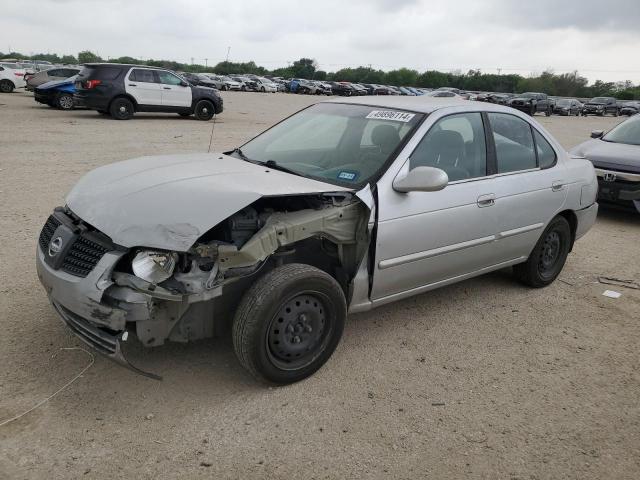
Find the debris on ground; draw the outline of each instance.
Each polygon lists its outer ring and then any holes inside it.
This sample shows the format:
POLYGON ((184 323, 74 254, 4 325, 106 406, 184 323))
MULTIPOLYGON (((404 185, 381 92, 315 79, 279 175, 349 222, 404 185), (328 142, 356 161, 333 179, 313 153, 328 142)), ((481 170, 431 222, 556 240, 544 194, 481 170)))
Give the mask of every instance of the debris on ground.
POLYGON ((632 289, 640 290, 640 283, 633 280, 620 279, 612 277, 598 276, 598 282, 603 284, 614 285, 632 289))
POLYGON ((611 298, 616 299, 622 296, 623 295, 619 292, 618 292, 611 290, 606 290, 602 295, 611 298))

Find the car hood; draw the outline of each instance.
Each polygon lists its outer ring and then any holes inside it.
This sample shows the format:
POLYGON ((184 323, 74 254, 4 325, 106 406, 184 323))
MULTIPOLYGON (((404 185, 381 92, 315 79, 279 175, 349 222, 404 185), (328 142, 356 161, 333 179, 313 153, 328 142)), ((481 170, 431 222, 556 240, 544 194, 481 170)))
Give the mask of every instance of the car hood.
POLYGON ((141 246, 186 252, 206 231, 261 197, 349 191, 349 189, 271 169, 222 154, 182 154, 177 155, 144 157, 103 166, 88 173, 73 187, 66 200, 68 207, 83 220, 107 235, 117 244, 127 247, 141 246))
POLYGON ((591 161, 595 167, 626 170, 640 173, 640 146, 608 142, 596 139, 592 139, 585 142, 572 149, 571 153, 584 157, 591 161))
POLYGON ((531 101, 534 99, 527 97, 512 97, 511 100, 512 101, 516 100, 521 101, 531 101))

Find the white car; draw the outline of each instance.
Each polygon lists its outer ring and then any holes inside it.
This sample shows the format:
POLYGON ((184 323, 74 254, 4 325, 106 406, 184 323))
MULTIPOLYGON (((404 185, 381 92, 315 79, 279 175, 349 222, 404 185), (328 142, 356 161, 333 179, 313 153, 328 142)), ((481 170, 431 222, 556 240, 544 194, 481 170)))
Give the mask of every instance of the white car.
POLYGON ((262 77, 253 78, 258 85, 258 91, 265 92, 274 93, 278 91, 278 85, 270 80, 262 77))
POLYGON ((23 88, 27 85, 24 79, 25 71, 19 68, 17 64, 7 63, 0 63, 0 92, 5 93, 11 93, 16 88, 23 88))

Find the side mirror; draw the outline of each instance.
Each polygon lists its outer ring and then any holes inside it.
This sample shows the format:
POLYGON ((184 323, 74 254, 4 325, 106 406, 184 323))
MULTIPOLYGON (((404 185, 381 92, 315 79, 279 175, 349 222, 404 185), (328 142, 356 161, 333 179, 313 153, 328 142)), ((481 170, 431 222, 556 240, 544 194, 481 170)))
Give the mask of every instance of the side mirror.
POLYGON ((188 85, 190 84, 185 81, 181 81, 180 86, 185 87, 190 86, 188 85))
POLYGON ((423 166, 417 167, 409 171, 407 175, 401 178, 396 178, 393 183, 393 189, 398 192, 405 193, 414 191, 419 192, 430 192, 442 190, 447 186, 449 180, 446 172, 440 169, 432 167, 423 166))
POLYGON ((598 139, 598 138, 602 138, 604 134, 604 131, 602 130, 596 130, 591 132, 591 138, 598 139))

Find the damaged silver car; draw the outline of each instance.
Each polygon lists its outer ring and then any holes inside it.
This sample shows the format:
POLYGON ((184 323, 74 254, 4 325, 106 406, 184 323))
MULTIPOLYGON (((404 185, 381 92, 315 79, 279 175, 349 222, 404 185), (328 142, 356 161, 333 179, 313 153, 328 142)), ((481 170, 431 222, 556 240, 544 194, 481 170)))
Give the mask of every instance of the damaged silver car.
POLYGON ((512 109, 485 103, 418 97, 378 97, 322 102, 298 112, 233 151, 222 154, 188 154, 141 158, 100 167, 84 176, 68 195, 65 206, 54 209, 40 235, 37 253, 38 274, 56 311, 73 332, 101 353, 135 370, 122 353, 121 343, 134 336, 146 346, 157 347, 168 341, 185 342, 211 337, 229 327, 240 363, 257 378, 273 384, 289 384, 311 375, 329 359, 340 340, 347 312, 358 312, 511 265, 518 279, 535 288, 549 285, 561 271, 574 242, 595 222, 597 182, 593 167, 586 159, 570 157, 536 121, 512 109))

